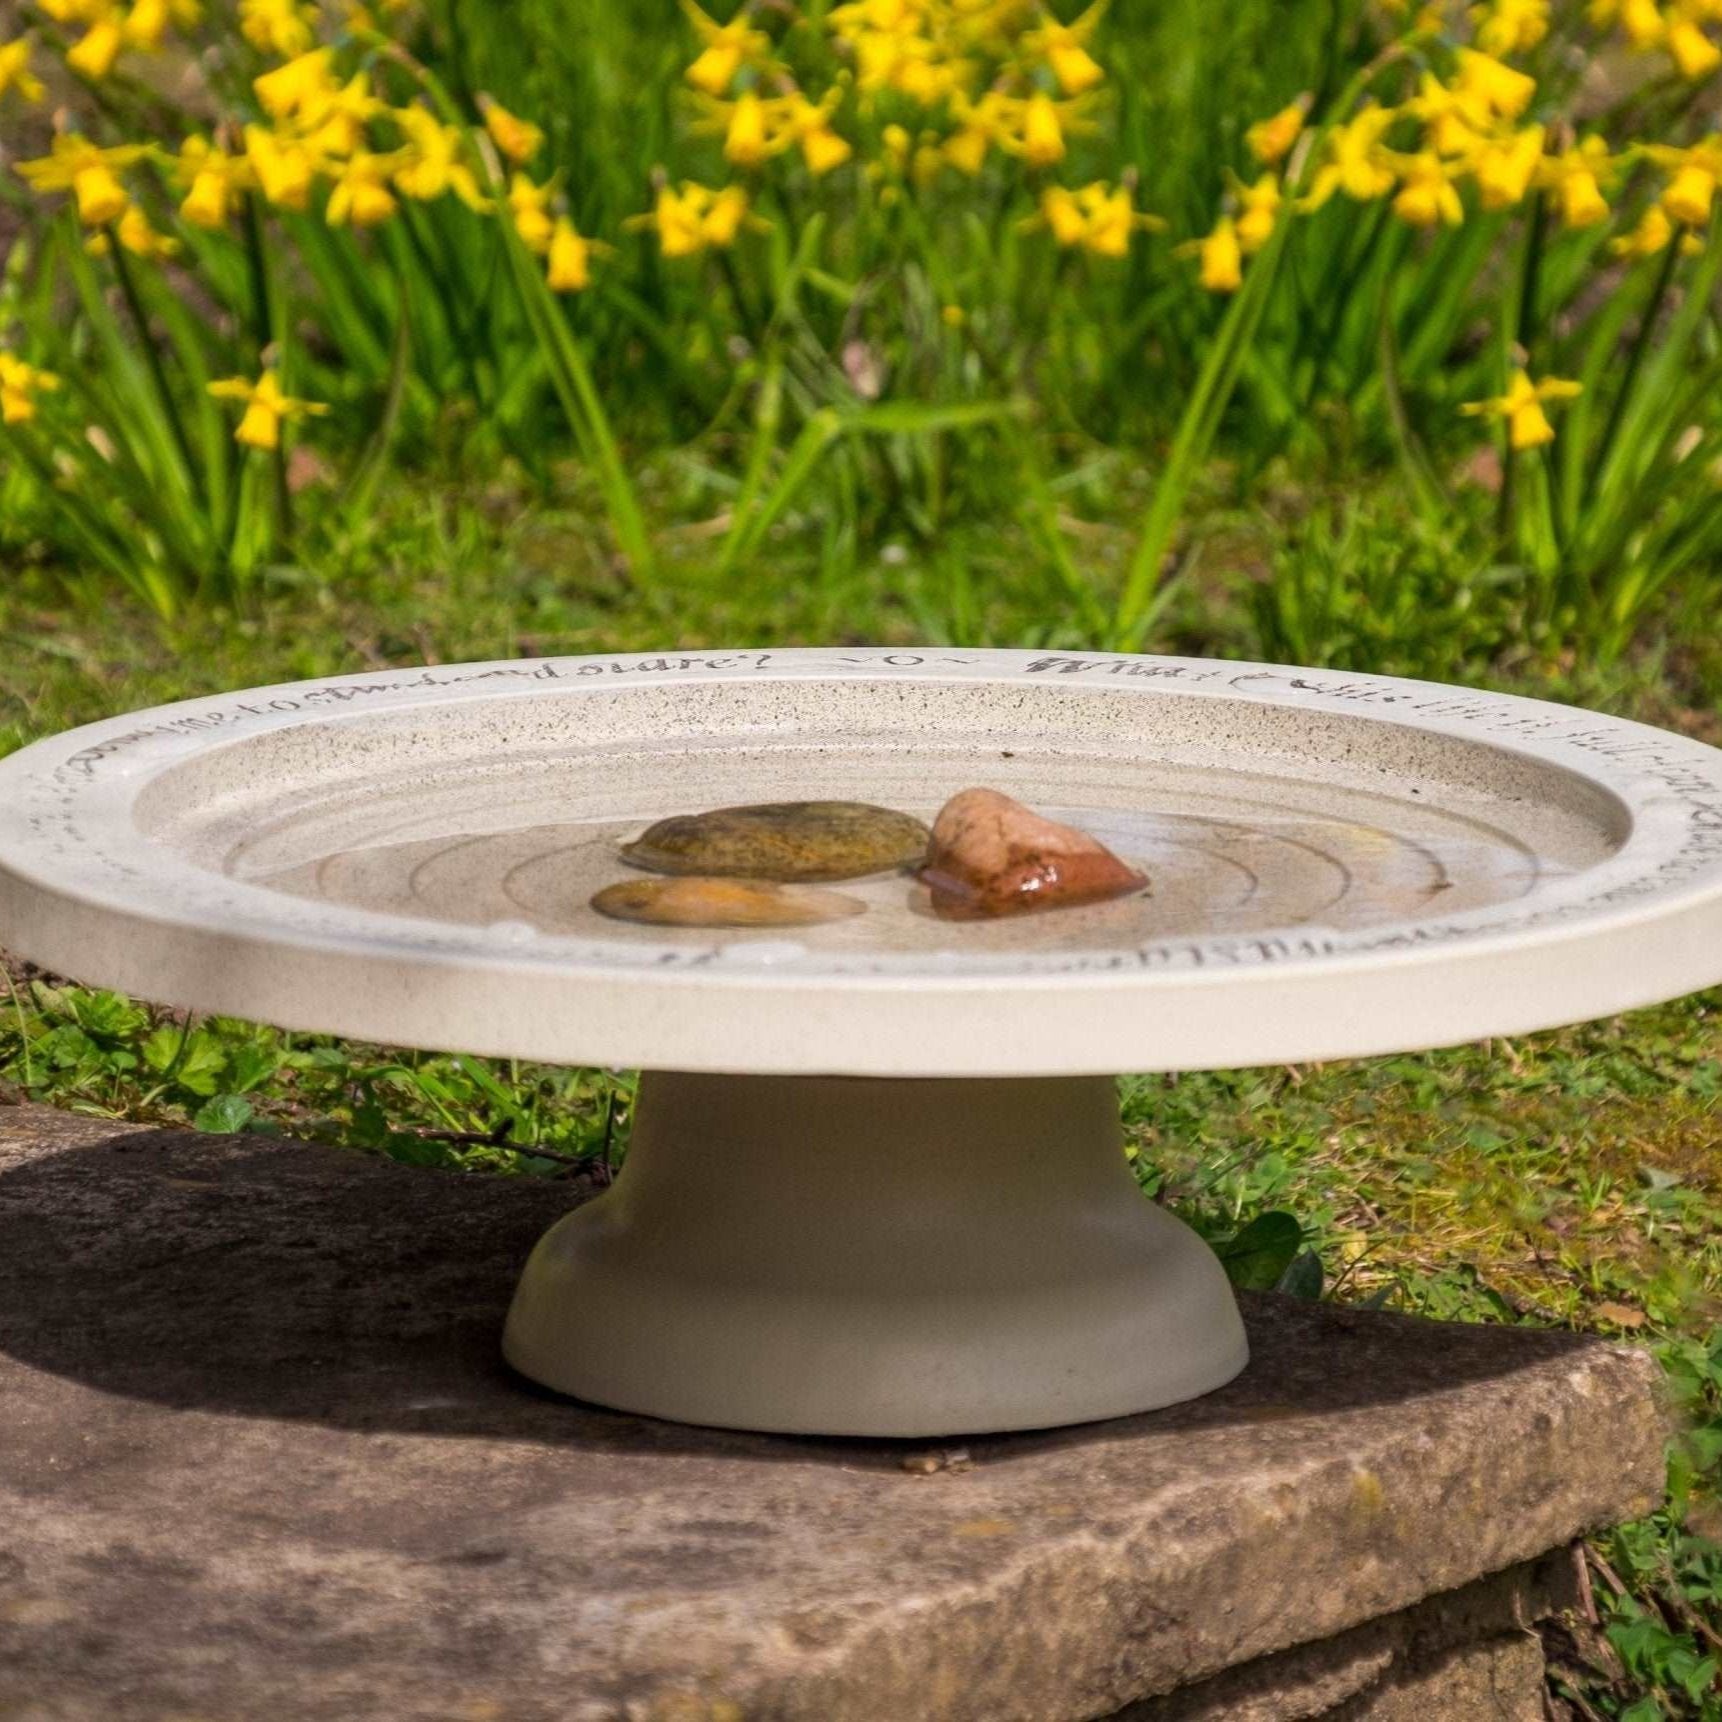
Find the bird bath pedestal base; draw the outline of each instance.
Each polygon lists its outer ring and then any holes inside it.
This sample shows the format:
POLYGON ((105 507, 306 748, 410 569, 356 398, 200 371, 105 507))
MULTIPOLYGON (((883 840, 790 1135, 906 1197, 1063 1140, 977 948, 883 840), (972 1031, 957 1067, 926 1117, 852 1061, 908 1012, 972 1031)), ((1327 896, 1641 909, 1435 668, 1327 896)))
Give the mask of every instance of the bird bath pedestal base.
POLYGON ((1132 1413, 1195 1397, 1232 1379, 1248 1359, 1242 1322, 1219 1260, 1191 1230, 1143 1197, 1122 1154, 1115 1085, 1108 1077, 954 1080, 723 1076, 651 1071, 642 1078, 629 1160, 611 1191, 558 1222, 531 1255, 507 1322, 504 1351, 515 1368, 550 1387, 600 1404, 693 1423, 789 1432, 927 1436, 1040 1427, 1132 1413))

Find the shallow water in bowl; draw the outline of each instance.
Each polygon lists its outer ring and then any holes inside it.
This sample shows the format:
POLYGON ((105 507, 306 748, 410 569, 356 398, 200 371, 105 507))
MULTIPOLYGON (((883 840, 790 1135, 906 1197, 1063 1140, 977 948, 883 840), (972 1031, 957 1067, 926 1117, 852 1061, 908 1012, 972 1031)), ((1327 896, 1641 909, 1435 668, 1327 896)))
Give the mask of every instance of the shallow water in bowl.
POLYGON ((1146 894, 1092 907, 958 926, 932 918, 923 889, 901 874, 845 882, 840 889, 867 902, 869 914, 792 933, 809 950, 964 952, 1101 949, 1161 940, 1304 927, 1343 929, 1412 921, 1516 900, 1606 859, 1617 839, 1579 811, 1523 799, 1398 780, 1365 790, 1288 772, 1219 770, 1169 762, 961 749, 874 750, 740 746, 606 762, 571 761, 561 777, 543 761, 465 760, 402 783, 353 782, 276 807, 200 856, 230 876, 289 894, 387 914, 496 929, 502 938, 548 933, 627 943, 783 941, 783 929, 709 931, 619 924, 588 907, 595 890, 636 873, 620 858, 619 847, 661 816, 756 800, 836 798, 869 800, 931 820, 947 795, 980 782, 1006 791, 1049 817, 1086 829, 1151 877, 1146 894))

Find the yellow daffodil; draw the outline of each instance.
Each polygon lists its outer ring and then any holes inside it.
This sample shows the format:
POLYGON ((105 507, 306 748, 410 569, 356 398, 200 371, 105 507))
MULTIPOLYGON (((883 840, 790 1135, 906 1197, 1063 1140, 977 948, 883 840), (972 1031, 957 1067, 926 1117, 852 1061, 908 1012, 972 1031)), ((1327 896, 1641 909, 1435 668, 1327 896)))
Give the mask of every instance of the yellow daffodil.
POLYGON ((26 38, 19 38, 0 46, 0 98, 9 90, 16 90, 22 100, 32 104, 40 101, 45 93, 43 83, 30 69, 31 42, 26 38))
POLYGON ((1242 253, 1233 219, 1228 215, 1222 215, 1208 235, 1198 240, 1187 242, 1175 248, 1175 254, 1195 256, 1198 260, 1198 280, 1206 291, 1228 294, 1237 290, 1242 283, 1242 253))
POLYGON ((972 61, 959 57, 948 57, 935 52, 916 51, 899 56, 893 86, 922 105, 930 107, 945 101, 958 90, 965 89, 975 80, 976 68, 972 61))
POLYGON ((708 244, 719 248, 726 248, 733 244, 743 223, 748 219, 748 195, 742 187, 731 185, 719 189, 709 199, 701 219, 701 229, 708 244))
POLYGON ((1275 167, 1290 151, 1304 125, 1305 107, 1302 101, 1294 101, 1271 116, 1248 127, 1244 139, 1247 148, 1259 163, 1267 167, 1275 167))
POLYGON ((1603 193, 1603 186, 1612 180, 1616 170, 1605 140, 1593 134, 1559 155, 1546 157, 1537 168, 1537 181, 1543 187, 1554 192, 1563 223, 1569 229, 1588 228, 1606 219, 1610 209, 1603 193))
POLYGON ((946 160, 960 171, 972 177, 979 174, 992 147, 1002 145, 1008 129, 1009 99, 998 91, 987 91, 974 103, 960 93, 952 97, 951 111, 958 128, 944 141, 943 152, 946 160))
POLYGON ((784 121, 785 132, 799 145, 807 170, 816 177, 823 176, 848 160, 853 153, 852 145, 832 128, 830 117, 842 95, 841 87, 834 87, 819 104, 812 103, 798 92, 787 97, 784 121))
POLYGON ((556 218, 548 247, 546 278, 551 290, 561 293, 582 291, 590 285, 592 257, 610 251, 609 247, 581 235, 567 215, 556 218))
POLYGON ((1486 210, 1498 210, 1510 207, 1523 199, 1541 164, 1545 131, 1541 125, 1534 125, 1517 132, 1481 141, 1470 155, 1469 165, 1475 178, 1481 203, 1486 210))
MULTIPOLYGON (((180 249, 178 241, 154 228, 145 211, 135 203, 131 203, 113 229, 125 251, 149 260, 158 260, 172 255, 180 249)), ((104 232, 92 235, 86 243, 86 249, 96 255, 104 255, 109 249, 108 235, 104 232)))
POLYGON ((550 208, 554 193, 554 184, 535 185, 525 173, 515 172, 511 177, 508 199, 510 215, 518 235, 525 247, 537 255, 548 251, 554 231, 554 223, 550 208))
POLYGON ((213 398, 243 401, 246 409, 235 432, 235 440, 247 446, 263 450, 274 450, 279 446, 281 425, 306 416, 328 413, 329 408, 324 404, 288 396, 283 393, 276 370, 269 367, 255 383, 239 376, 208 383, 208 392, 213 398))
POLYGON ((310 196, 317 174, 329 166, 297 139, 284 137, 265 127, 253 124, 245 128, 246 159, 264 197, 274 205, 302 212, 309 206, 310 196))
POLYGON ((1099 180, 1077 190, 1051 186, 1042 193, 1038 221, 1046 226, 1061 247, 1081 246, 1096 255, 1119 259, 1127 255, 1132 235, 1136 229, 1164 227, 1159 218, 1134 210, 1128 186, 1113 187, 1099 180))
POLYGON ((853 155, 853 146, 829 125, 821 123, 798 132, 798 140, 806 167, 817 178, 844 164, 853 155))
POLYGON ((1716 175, 1711 167, 1697 163, 1687 163, 1677 169, 1662 197, 1662 205, 1672 218, 1689 226, 1703 225, 1708 219, 1716 188, 1716 175))
MULTIPOLYGON (((1011 23, 1008 32, 1000 8, 983 0, 855 0, 831 9, 826 21, 855 67, 856 84, 864 105, 887 89, 929 108, 969 92, 979 77, 980 63, 971 50, 984 47, 990 56, 1005 53, 1027 7, 1026 0, 1010 0, 1011 23)), ((1065 58, 1066 69, 1080 72, 1077 60, 1065 58)))
POLYGON ((45 8, 60 21, 85 23, 86 30, 66 52, 66 65, 79 74, 96 82, 108 77, 121 50, 129 48, 150 52, 159 51, 171 23, 195 24, 200 9, 190 0, 137 0, 127 9, 116 0, 77 0, 77 4, 54 4, 45 8))
POLYGON ((88 28, 66 52, 65 62, 69 69, 94 82, 99 82, 108 76, 124 45, 123 16, 116 5, 107 5, 89 24, 88 28))
POLYGON ((402 152, 379 154, 360 150, 343 162, 328 199, 326 217, 331 225, 377 226, 393 215, 398 206, 388 184, 402 163, 402 152))
POLYGON ((1041 196, 1039 220, 1044 223, 1060 246, 1071 247, 1082 244, 1087 232, 1087 218, 1076 193, 1065 187, 1055 186, 1046 189, 1041 196))
POLYGON ((1656 47, 1663 42, 1666 32, 1666 24, 1657 0, 1621 0, 1616 12, 1622 30, 1633 47, 1642 51, 1656 47))
POLYGON ((1425 129, 1424 142, 1437 153, 1446 156, 1462 155, 1472 148, 1478 136, 1493 129, 1495 121, 1491 108, 1476 92, 1448 86, 1432 73, 1425 71, 1421 76, 1417 94, 1404 103, 1404 113, 1421 122, 1425 129))
POLYGON ((745 168, 756 167, 788 143, 780 137, 781 128, 776 124, 774 110, 752 90, 743 93, 730 107, 723 148, 724 157, 735 165, 745 168))
POLYGON ((160 49, 171 24, 191 24, 197 21, 198 9, 170 0, 135 0, 126 15, 122 26, 126 46, 146 52, 155 52, 160 49))
POLYGON ((1062 91, 1067 95, 1080 95, 1104 81, 1104 72, 1088 51, 1088 44, 1104 10, 1105 0, 1098 0, 1069 24, 1061 24, 1045 13, 1040 24, 1021 38, 1021 48, 1025 54, 1045 61, 1062 91))
POLYGON ((433 200, 452 190, 472 211, 483 212, 490 207, 466 158, 466 137, 459 127, 444 125, 422 107, 393 110, 393 116, 408 140, 394 178, 395 187, 408 197, 423 201, 433 200))
POLYGON ((332 71, 333 50, 326 46, 309 50, 253 80, 253 89, 260 104, 273 119, 280 120, 296 117, 326 101, 336 84, 332 71))
POLYGON ((119 242, 127 251, 147 259, 157 260, 172 255, 180 249, 179 241, 161 232, 154 227, 145 211, 134 202, 128 208, 115 228, 119 242))
POLYGON ((1528 51, 1544 39, 1549 29, 1549 0, 1490 0, 1489 4, 1472 6, 1470 15, 1476 27, 1475 42, 1485 54, 1501 57, 1528 51))
POLYGON ((1350 121, 1332 128, 1326 137, 1327 159, 1315 174, 1304 207, 1313 210, 1321 207, 1338 189, 1357 201, 1368 201, 1385 196, 1396 186, 1397 177, 1383 147, 1382 138, 1397 116, 1397 110, 1367 103, 1350 121))
POLYGON ((1027 100, 1023 110, 1018 148, 1022 158, 1032 166, 1049 166, 1062 159, 1066 151, 1063 127, 1057 106, 1045 93, 1037 92, 1027 100))
POLYGON ((1671 22, 1667 36, 1667 49, 1682 77, 1695 81, 1709 76, 1722 61, 1722 49, 1691 20, 1683 19, 1671 22))
POLYGON ((1234 187, 1238 206, 1235 224, 1239 248, 1245 256, 1251 255, 1262 248, 1272 236, 1283 199, 1279 178, 1271 172, 1260 175, 1253 184, 1237 183, 1234 187))
POLYGON ((694 255, 710 247, 726 248, 733 243, 744 223, 749 221, 747 191, 734 185, 714 190, 694 182, 683 182, 678 189, 665 184, 658 188, 653 211, 647 216, 629 218, 629 226, 649 226, 655 229, 663 256, 674 258, 694 255))
POLYGON ((1555 433, 1544 410, 1544 403, 1572 398, 1583 392, 1580 382, 1550 377, 1534 383, 1526 370, 1518 369, 1513 374, 1507 392, 1502 396, 1462 405, 1461 413, 1504 419, 1507 424, 1509 445, 1514 450, 1524 450, 1553 441, 1555 433))
POLYGON ((1663 209, 1674 222, 1690 227, 1701 227, 1708 222, 1718 183, 1722 178, 1722 138, 1713 135, 1690 147, 1649 146, 1644 152, 1655 162, 1670 171, 1670 177, 1660 199, 1663 209))
POLYGON ((544 134, 541 128, 518 117, 488 96, 480 95, 479 104, 487 132, 503 156, 516 166, 523 166, 535 156, 543 144, 544 134))
POLYGON ((71 190, 81 221, 88 226, 102 226, 120 217, 130 200, 117 175, 149 152, 147 146, 130 144, 102 149, 78 133, 62 133, 54 138, 49 156, 15 164, 19 174, 38 191, 71 190))
POLYGON ((1722 62, 1722 49, 1701 29, 1699 16, 1692 10, 1678 10, 1667 22, 1665 46, 1677 69, 1683 77, 1693 81, 1708 77, 1722 62))
POLYGON ((1722 62, 1722 51, 1702 26, 1722 20, 1722 11, 1713 0, 1674 0, 1666 6, 1655 0, 1606 0, 1591 7, 1592 21, 1602 26, 1617 23, 1631 45, 1640 52, 1658 48, 1667 52, 1681 76, 1694 81, 1710 76, 1722 62))
POLYGON ((368 73, 361 71, 345 83, 333 83, 299 113, 297 121, 303 142, 316 153, 340 156, 362 150, 365 145, 365 128, 369 121, 386 111, 385 106, 373 93, 368 73))
POLYGON ((55 390, 60 386, 60 378, 55 374, 31 365, 9 352, 0 350, 0 421, 10 426, 27 422, 36 417, 36 398, 38 394, 55 390))
POLYGON ((248 41, 264 52, 284 58, 301 55, 311 48, 315 39, 313 28, 315 13, 299 0, 240 0, 239 11, 242 32, 248 41))
POLYGON ((766 35, 751 26, 748 8, 744 5, 728 23, 720 25, 690 0, 682 0, 682 8, 703 43, 702 50, 684 75, 695 87, 712 96, 722 96, 743 64, 760 59, 769 52, 770 42, 766 35))
POLYGON ((1660 204, 1651 204, 1634 228, 1628 233, 1610 241, 1610 249, 1615 255, 1630 259, 1639 259, 1658 254, 1668 245, 1675 231, 1674 226, 1660 204))
POLYGON ((255 175, 246 157, 231 155, 197 135, 185 141, 173 166, 175 176, 186 192, 179 211, 182 218, 195 226, 213 230, 225 226, 238 193, 255 186, 255 175))
POLYGON ((1395 158, 1400 181, 1391 206, 1395 215, 1410 226, 1428 227, 1442 222, 1456 226, 1463 221, 1463 206, 1452 177, 1455 170, 1452 162, 1430 150, 1395 158))
POLYGON ((1453 87, 1462 99, 1477 102, 1498 120, 1507 121, 1518 119, 1535 95, 1536 87, 1534 79, 1488 54, 1462 47, 1457 54, 1458 68, 1453 87))

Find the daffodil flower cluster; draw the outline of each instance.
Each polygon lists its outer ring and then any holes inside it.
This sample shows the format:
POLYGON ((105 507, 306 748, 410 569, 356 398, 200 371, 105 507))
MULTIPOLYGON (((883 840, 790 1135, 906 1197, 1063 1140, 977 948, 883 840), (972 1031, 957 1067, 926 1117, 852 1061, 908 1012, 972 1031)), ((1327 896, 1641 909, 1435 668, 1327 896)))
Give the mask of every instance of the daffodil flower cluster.
MULTIPOLYGON (((482 162, 469 129, 445 122, 420 102, 394 106, 376 90, 369 70, 339 71, 335 47, 314 41, 314 15, 303 6, 244 0, 240 22, 247 38, 267 52, 291 55, 251 80, 258 118, 224 126, 215 138, 195 133, 170 154, 153 145, 100 146, 77 132, 61 133, 47 157, 17 164, 19 173, 39 192, 71 191, 81 222, 95 230, 91 250, 106 250, 109 229, 122 247, 140 257, 165 258, 178 244, 158 231, 125 182, 126 171, 149 159, 162 168, 177 194, 177 214, 189 226, 215 231, 228 227, 249 195, 296 215, 318 210, 330 226, 374 227, 395 217, 403 200, 427 202, 451 195, 477 214, 490 213, 493 204, 481 180, 482 162)), ((528 249, 546 259, 547 280, 556 292, 578 291, 590 285, 592 258, 608 249, 578 233, 552 185, 535 186, 522 170, 543 146, 543 131, 486 97, 481 104, 486 138, 516 169, 505 207, 528 249)), ((41 92, 28 70, 27 43, 0 49, 0 75, 28 99, 41 92)))
POLYGON ((1642 52, 1659 51, 1666 54, 1681 77, 1695 81, 1709 77, 1722 63, 1722 49, 1705 28, 1722 22, 1722 0, 1670 0, 1664 5, 1655 0, 1592 0, 1588 18, 1599 29, 1616 29, 1632 48, 1642 52))
POLYGON ((878 154, 861 165, 883 206, 896 200, 905 181, 924 188, 943 178, 975 179, 994 161, 1017 165, 1034 177, 1037 213, 1024 224, 1045 229, 1058 245, 1113 259, 1127 254, 1132 234, 1161 224, 1133 207, 1133 175, 1074 187, 1046 184, 1043 178, 1067 158, 1072 136, 1092 128, 1091 108, 1106 75, 1091 49, 1104 0, 1067 22, 1033 0, 846 0, 825 14, 824 23, 843 70, 817 95, 803 88, 762 22, 767 12, 745 5, 722 24, 690 0, 681 0, 700 45, 685 74, 699 104, 696 130, 721 137, 723 158, 739 178, 726 187, 661 184, 652 214, 634 223, 655 230, 664 256, 681 257, 728 246, 745 226, 755 224, 751 178, 777 157, 794 156, 815 181, 855 159, 858 143, 841 128, 855 121, 862 135, 883 104, 918 122, 914 128, 894 118, 880 126, 878 154))
POLYGON ((69 69, 94 83, 110 76, 122 54, 128 50, 149 54, 160 51, 171 29, 189 30, 200 22, 202 10, 198 0, 138 0, 127 6, 115 0, 38 0, 42 11, 55 21, 78 32, 63 57, 69 69))
MULTIPOLYGON (((680 0, 693 37, 681 91, 695 134, 708 138, 723 167, 695 178, 659 169, 639 189, 644 208, 624 222, 673 262, 725 256, 766 223, 836 185, 885 209, 913 197, 961 199, 978 178, 1000 189, 1009 218, 1049 250, 1114 265, 1163 221, 1139 207, 1139 165, 1072 147, 1098 128, 1108 99, 1100 31, 1104 1, 1055 12, 1049 0, 846 0, 806 14, 788 0, 740 0, 726 20, 680 0)), ((614 249, 576 227, 567 186, 543 165, 545 130, 483 93, 467 113, 405 71, 412 63, 376 22, 402 0, 244 0, 205 17, 199 0, 37 0, 38 30, 0 45, 0 100, 41 101, 44 52, 90 83, 200 25, 222 31, 236 81, 219 117, 181 139, 103 142, 60 120, 48 153, 14 166, 35 192, 69 198, 91 252, 163 263, 198 255, 186 230, 250 232, 267 214, 359 232, 417 219, 410 206, 447 201, 514 236, 557 294, 587 291, 614 249)), ((1415 10, 1408 0, 1381 0, 1401 33, 1327 112, 1299 94, 1244 126, 1207 226, 1173 247, 1208 293, 1235 294, 1278 232, 1337 204, 1376 204, 1386 220, 1429 234, 1518 210, 1552 230, 1596 231, 1597 253, 1627 262, 1697 246, 1722 186, 1722 136, 1620 142, 1577 130, 1559 111, 1560 80, 1538 78, 1569 46, 1552 38, 1551 0, 1487 0, 1415 10)), ((1722 67, 1722 0, 1588 0, 1589 39, 1665 57, 1658 74, 1673 91, 1722 67)), ((322 410, 285 394, 275 367, 257 354, 255 379, 228 378, 211 391, 244 407, 235 436, 246 446, 278 451, 283 429, 322 410)), ((1574 386, 1517 371, 1504 394, 1467 410, 1503 422, 1512 448, 1534 448, 1554 434, 1545 409, 1574 386)), ((0 350, 0 418, 21 424, 55 379, 0 350)))
POLYGON ((1132 234, 1139 229, 1161 230, 1167 225, 1160 218, 1135 210, 1130 185, 1098 181, 1074 191, 1061 186, 1050 186, 1042 193, 1039 212, 1030 222, 1045 224, 1060 247, 1081 247, 1101 257, 1121 258, 1127 255, 1132 234))
MULTIPOLYGON (((187 227, 215 232, 231 229, 247 206, 321 220, 332 227, 373 228, 399 217, 403 204, 453 198, 478 216, 510 223, 527 251, 542 259, 548 286, 558 293, 580 292, 592 284, 594 260, 612 250, 576 229, 555 178, 537 182, 529 171, 544 142, 543 130, 484 95, 474 125, 453 123, 421 99, 394 102, 379 84, 376 61, 360 57, 348 33, 333 42, 319 40, 320 13, 300 0, 239 0, 239 33, 266 61, 249 81, 250 108, 178 143, 105 143, 61 123, 47 154, 14 164, 18 175, 39 194, 68 196, 94 255, 115 250, 160 263, 182 251, 182 240, 155 224, 165 206, 187 227), (501 196, 489 151, 509 175, 501 196)), ((123 51, 159 49, 171 28, 189 29, 200 20, 194 0, 41 0, 42 11, 74 34, 62 54, 69 69, 91 81, 108 77, 123 51)), ((253 379, 234 377, 210 385, 211 396, 243 403, 235 440, 258 450, 279 450, 284 426, 328 410, 322 404, 287 395, 272 363, 253 379)), ((15 426, 35 416, 37 396, 56 387, 56 377, 0 350, 0 419, 15 426)), ((0 46, 0 95, 39 102, 45 89, 31 62, 42 44, 24 36, 0 46)), ((376 18, 362 5, 346 6, 347 30, 377 32, 376 18)), ((728 221, 722 208, 702 217, 707 232, 732 236, 741 214, 728 221)), ((383 0, 382 11, 396 10, 400 0, 383 0)))
MULTIPOLYGON (((1522 122, 1537 89, 1533 78, 1478 48, 1459 48, 1446 78, 1425 69, 1414 93, 1396 107, 1370 102, 1327 132, 1325 156, 1300 207, 1317 210, 1338 192, 1358 202, 1390 197, 1394 214, 1411 226, 1457 225, 1465 218, 1460 186, 1470 184, 1482 209, 1494 212, 1520 203, 1540 179, 1547 135, 1544 124, 1522 122)), ((1607 163, 1578 156, 1563 169, 1573 184, 1572 210, 1591 217, 1579 190, 1595 194, 1607 163)))
POLYGON ((55 391, 61 380, 55 374, 31 365, 13 353, 0 349, 0 423, 16 425, 28 422, 37 415, 36 397, 40 394, 55 391))
MULTIPOLYGON (((1577 135, 1537 113, 1538 80, 1508 59, 1534 51, 1550 33, 1549 0, 1487 0, 1468 9, 1471 41, 1451 44, 1446 15, 1420 14, 1411 20, 1398 57, 1417 68, 1414 82, 1395 103, 1370 94, 1324 126, 1312 170, 1293 208, 1311 214, 1338 197, 1365 203, 1385 200, 1396 218, 1415 229, 1459 226, 1472 208, 1485 214, 1510 210, 1539 192, 1556 220, 1569 231, 1596 227, 1612 218, 1611 198, 1635 161, 1648 161, 1664 171, 1659 194, 1630 229, 1609 241, 1613 254, 1631 259, 1653 255, 1679 236, 1685 246, 1708 220, 1722 174, 1722 141, 1710 136, 1691 146, 1644 144, 1615 151, 1600 134, 1577 135)), ((1722 19, 1722 0, 1593 0, 1588 15, 1593 26, 1619 29, 1636 48, 1666 47, 1684 77, 1705 77, 1722 59, 1702 27, 1722 19)), ((1210 233, 1178 249, 1198 259, 1200 283, 1215 293, 1233 292, 1243 283, 1243 260, 1262 245, 1282 188, 1262 176, 1248 186, 1236 176, 1210 233)), ((1304 109, 1295 103, 1246 129, 1245 146, 1262 167, 1284 160, 1305 123, 1304 109)))

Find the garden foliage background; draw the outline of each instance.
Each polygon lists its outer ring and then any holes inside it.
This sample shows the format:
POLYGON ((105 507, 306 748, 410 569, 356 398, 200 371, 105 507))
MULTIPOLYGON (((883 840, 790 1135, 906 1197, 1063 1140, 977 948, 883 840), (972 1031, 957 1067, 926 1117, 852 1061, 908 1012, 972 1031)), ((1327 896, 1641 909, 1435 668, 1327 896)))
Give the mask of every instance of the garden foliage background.
MULTIPOLYGON (((1499 0, 1418 7, 1386 0, 1119 0, 1083 11, 1024 0, 756 0, 742 7, 606 0, 9 0, 0 6, 0 745, 147 700, 388 661, 751 641, 919 640, 1211 651, 1484 682, 1622 709, 1718 739, 1722 336, 1717 316, 1722 0, 1499 0)), ((1722 1036, 1707 999, 1534 1042, 1336 1069, 1126 1083, 1126 1112, 1142 1181, 1224 1241, 1238 1277, 1470 1318, 1598 1323, 1656 1338, 1695 1425, 1677 1449, 1665 1511, 1592 1549, 1600 1611, 1557 1643, 1554 1702, 1571 1715, 1722 1717, 1722 1553, 1712 1539, 1722 1406, 1722 1036)), ((309 1130, 405 1159, 556 1176, 625 1140, 627 1080, 403 1054, 169 1016, 11 967, 0 1080, 39 1099, 214 1127, 309 1130)))

